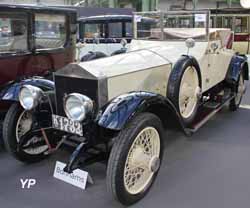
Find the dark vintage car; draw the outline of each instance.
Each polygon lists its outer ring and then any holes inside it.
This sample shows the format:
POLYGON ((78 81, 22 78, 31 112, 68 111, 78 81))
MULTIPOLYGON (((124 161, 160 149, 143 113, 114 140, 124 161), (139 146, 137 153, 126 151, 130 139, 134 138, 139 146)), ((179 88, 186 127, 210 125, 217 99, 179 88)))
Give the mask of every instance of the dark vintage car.
POLYGON ((82 61, 87 61, 105 57, 115 55, 126 52, 127 50, 126 44, 131 42, 133 34, 132 26, 132 22, 133 16, 131 15, 97 15, 99 16, 81 17, 78 19, 79 27, 79 36, 78 40, 85 45, 80 49, 79 56, 82 61))
MULTIPOLYGON (((78 38, 79 42, 84 43, 80 49, 77 59, 80 59, 82 61, 88 61, 106 57, 121 54, 127 52, 133 37, 133 15, 114 15, 102 15, 85 17, 81 17, 78 19, 79 29, 79 36, 78 38)), ((142 31, 149 29, 146 27, 155 20, 151 18, 143 17, 141 21, 145 23, 145 24, 139 26, 142 31)))
POLYGON ((11 132, 3 125, 3 132, 5 137, 14 136, 18 136, 22 132, 27 131, 29 124, 26 113, 20 117, 22 111, 18 102, 18 95, 21 85, 28 83, 34 86, 42 86, 49 89, 53 88, 53 82, 39 77, 44 77, 48 78, 53 72, 74 61, 75 55, 76 28, 76 12, 71 9, 42 6, 20 5, 14 5, 0 4, 0 111, 4 114, 8 111, 6 117, 11 117, 18 122, 17 128, 15 131, 10 127, 11 132), (27 80, 28 76, 33 78, 27 80))

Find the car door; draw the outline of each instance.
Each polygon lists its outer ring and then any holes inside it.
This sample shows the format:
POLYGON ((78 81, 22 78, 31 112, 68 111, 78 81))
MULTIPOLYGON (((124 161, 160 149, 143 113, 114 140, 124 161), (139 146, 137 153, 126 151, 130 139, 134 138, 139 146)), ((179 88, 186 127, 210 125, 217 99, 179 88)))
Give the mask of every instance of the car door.
POLYGON ((210 35, 210 41, 208 47, 208 64, 209 62, 208 69, 208 75, 209 75, 206 81, 209 87, 207 88, 210 88, 214 86, 224 80, 233 55, 233 51, 231 49, 227 49, 227 41, 230 41, 231 32, 224 30, 226 31, 221 30, 223 31, 216 31, 210 35))
POLYGON ((26 67, 29 61, 31 53, 29 46, 28 40, 29 36, 29 27, 28 14, 14 10, 9 11, 1 12, 0 17, 0 83, 1 85, 10 81, 15 80, 19 77, 23 75, 23 68, 26 67))

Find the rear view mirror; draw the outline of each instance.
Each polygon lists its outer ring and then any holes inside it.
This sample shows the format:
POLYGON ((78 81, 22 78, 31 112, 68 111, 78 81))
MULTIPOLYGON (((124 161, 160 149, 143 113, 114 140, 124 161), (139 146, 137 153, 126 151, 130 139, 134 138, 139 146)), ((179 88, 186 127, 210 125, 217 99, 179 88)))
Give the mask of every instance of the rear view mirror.
POLYGON ((187 54, 189 54, 189 51, 190 49, 195 47, 195 40, 191 38, 188 38, 185 42, 186 46, 188 49, 187 54))
POLYGON ((195 45, 195 40, 191 38, 188 38, 185 42, 188 49, 193 48, 195 45))

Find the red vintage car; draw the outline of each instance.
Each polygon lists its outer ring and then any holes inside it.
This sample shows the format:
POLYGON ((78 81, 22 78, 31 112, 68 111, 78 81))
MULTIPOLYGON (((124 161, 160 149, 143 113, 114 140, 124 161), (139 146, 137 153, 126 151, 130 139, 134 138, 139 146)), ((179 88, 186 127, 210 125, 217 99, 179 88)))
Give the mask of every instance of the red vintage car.
POLYGON ((72 9, 53 7, 42 6, 22 5, 0 4, 0 112, 4 114, 8 111, 14 111, 18 112, 19 108, 19 104, 17 104, 20 87, 27 82, 34 86, 38 86, 49 89, 53 89, 54 83, 49 81, 53 72, 74 61, 75 57, 75 46, 77 26, 77 16, 76 11, 72 9), (31 78, 27 80, 30 76, 31 78))
POLYGON ((9 5, 1 4, 0 7, 0 90, 1 88, 0 97, 1 104, 6 101, 13 101, 17 100, 16 83, 20 83, 23 77, 40 76, 44 76, 74 61, 75 53, 76 17, 76 11, 69 9, 43 6, 17 5, 9 5))

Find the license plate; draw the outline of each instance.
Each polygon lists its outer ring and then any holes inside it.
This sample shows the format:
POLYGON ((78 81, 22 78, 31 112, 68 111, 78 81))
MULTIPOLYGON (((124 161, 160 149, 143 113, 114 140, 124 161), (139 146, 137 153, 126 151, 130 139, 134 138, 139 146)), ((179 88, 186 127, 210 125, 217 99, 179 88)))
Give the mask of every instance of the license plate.
POLYGON ((53 128, 70 133, 75 134, 81 136, 83 136, 83 131, 82 124, 80 122, 74 121, 65 117, 63 117, 56 115, 52 115, 52 124, 53 128))

